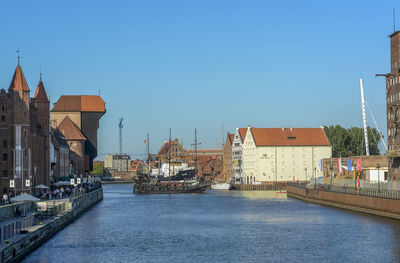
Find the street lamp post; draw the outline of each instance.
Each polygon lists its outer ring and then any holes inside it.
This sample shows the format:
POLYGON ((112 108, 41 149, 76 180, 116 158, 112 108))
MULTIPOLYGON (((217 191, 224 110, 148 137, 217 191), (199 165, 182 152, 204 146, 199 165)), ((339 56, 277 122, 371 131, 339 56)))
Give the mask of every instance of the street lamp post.
POLYGON ((304 171, 305 169, 305 179, 307 185, 307 167, 305 167, 304 171))
POLYGON ((378 187, 380 193, 380 176, 379 169, 381 168, 379 162, 377 166, 378 172, 378 187))
POLYGON ((318 187, 317 186, 316 175, 316 167, 314 167, 314 188, 318 187))

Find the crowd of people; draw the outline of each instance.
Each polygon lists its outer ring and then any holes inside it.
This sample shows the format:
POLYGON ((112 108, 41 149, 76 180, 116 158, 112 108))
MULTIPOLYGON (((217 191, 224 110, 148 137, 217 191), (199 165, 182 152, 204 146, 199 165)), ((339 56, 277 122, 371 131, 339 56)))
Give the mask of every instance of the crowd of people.
MULTIPOLYGON (((42 189, 37 192, 36 197, 42 200, 50 200, 68 198, 78 196, 101 188, 101 182, 93 182, 91 183, 87 183, 82 185, 74 186, 75 185, 56 187, 54 186, 48 189, 42 189)), ((15 196, 12 191, 7 194, 6 192, 2 197, 2 205, 11 204, 11 198, 15 196)))
POLYGON ((36 197, 41 199, 44 200, 52 200, 57 199, 68 198, 78 196, 91 191, 101 188, 101 183, 99 182, 94 182, 92 183, 87 183, 82 185, 76 186, 70 185, 72 186, 53 187, 49 189, 45 191, 40 190, 36 197))

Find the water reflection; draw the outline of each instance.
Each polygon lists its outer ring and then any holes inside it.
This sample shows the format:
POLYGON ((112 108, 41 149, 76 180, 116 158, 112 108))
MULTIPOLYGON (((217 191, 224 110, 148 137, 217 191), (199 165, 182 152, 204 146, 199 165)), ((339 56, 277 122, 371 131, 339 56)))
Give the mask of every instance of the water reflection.
POLYGON ((63 230, 26 258, 24 262, 266 262, 297 261, 314 262, 357 262, 399 262, 400 226, 398 221, 389 220, 302 202, 274 192, 252 191, 209 191, 203 194, 159 195, 132 195, 132 185, 106 185, 104 200, 63 230))

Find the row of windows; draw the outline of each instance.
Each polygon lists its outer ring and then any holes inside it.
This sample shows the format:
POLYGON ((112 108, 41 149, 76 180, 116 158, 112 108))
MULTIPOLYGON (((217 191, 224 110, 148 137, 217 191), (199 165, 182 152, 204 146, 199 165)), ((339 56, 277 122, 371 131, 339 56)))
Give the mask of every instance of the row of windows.
POLYGON ((392 129, 388 129, 388 136, 396 136, 397 134, 397 129, 395 128, 390 128, 392 129))
POLYGON ((389 145, 388 147, 390 151, 392 151, 396 149, 397 147, 394 146, 396 145, 389 145))
POLYGON ((397 77, 391 78, 389 81, 389 85, 391 86, 396 84, 400 82, 398 75, 397 77))
POLYGON ((388 101, 391 103, 395 102, 400 100, 400 95, 399 93, 395 93, 397 94, 391 95, 389 96, 388 101))

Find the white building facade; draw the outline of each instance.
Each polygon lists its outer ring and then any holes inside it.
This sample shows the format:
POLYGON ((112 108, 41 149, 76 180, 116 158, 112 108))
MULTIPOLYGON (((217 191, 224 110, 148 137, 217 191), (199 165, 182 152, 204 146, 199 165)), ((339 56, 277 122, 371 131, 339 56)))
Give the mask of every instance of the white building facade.
POLYGON ((232 160, 233 170, 232 172, 233 176, 234 184, 242 184, 244 183, 242 170, 243 169, 242 164, 242 147, 244 138, 247 131, 247 128, 236 128, 233 141, 232 144, 232 160))
POLYGON ((332 148, 322 128, 256 128, 248 127, 242 148, 243 164, 243 183, 248 184, 256 184, 277 182, 298 181, 308 181, 312 178, 323 176, 322 170, 318 168, 318 160, 331 157, 332 152, 332 148))

